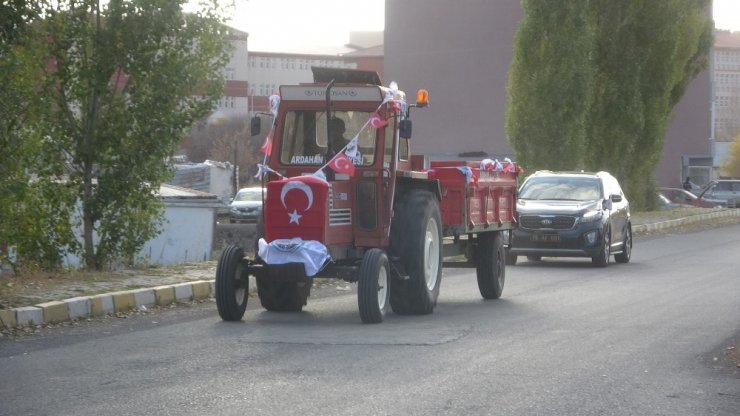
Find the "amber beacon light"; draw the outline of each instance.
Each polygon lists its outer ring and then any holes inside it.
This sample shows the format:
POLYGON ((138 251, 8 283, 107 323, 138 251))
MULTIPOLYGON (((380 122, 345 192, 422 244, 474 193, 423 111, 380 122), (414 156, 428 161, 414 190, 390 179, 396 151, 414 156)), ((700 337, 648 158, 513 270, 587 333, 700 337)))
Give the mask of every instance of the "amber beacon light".
POLYGON ((417 107, 426 107, 429 103, 429 95, 427 90, 423 89, 419 89, 417 93, 416 104, 417 107))

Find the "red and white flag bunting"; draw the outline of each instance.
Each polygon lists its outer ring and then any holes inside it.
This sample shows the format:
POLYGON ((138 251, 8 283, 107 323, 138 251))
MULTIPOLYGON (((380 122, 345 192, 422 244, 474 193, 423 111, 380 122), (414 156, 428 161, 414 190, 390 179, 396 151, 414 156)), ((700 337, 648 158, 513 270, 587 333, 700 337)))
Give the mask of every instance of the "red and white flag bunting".
POLYGON ((350 176, 354 175, 355 169, 354 163, 348 156, 345 152, 339 152, 329 161, 328 166, 333 170, 338 173, 348 174, 350 176))
POLYGON ((384 127, 389 123, 389 121, 384 119, 377 111, 372 113, 369 120, 369 124, 376 129, 384 127))
POLYGON ((272 143, 272 137, 273 131, 272 128, 266 137, 265 141, 261 147, 260 149, 266 156, 270 156, 271 155, 272 143))

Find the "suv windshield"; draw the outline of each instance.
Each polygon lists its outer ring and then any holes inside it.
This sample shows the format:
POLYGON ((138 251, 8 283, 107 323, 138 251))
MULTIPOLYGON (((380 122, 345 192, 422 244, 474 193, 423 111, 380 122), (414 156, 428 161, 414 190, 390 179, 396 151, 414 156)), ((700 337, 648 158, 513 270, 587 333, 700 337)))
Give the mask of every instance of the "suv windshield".
POLYGON ((359 156, 353 163, 359 166, 367 166, 372 164, 374 160, 376 140, 376 129, 368 126, 363 129, 370 116, 371 112, 351 111, 332 111, 332 137, 327 141, 327 120, 325 112, 313 110, 291 110, 286 113, 280 152, 280 159, 283 164, 298 165, 323 165, 327 160, 348 143, 358 133, 359 156))
POLYGON ((589 201, 596 200, 601 198, 601 186, 598 178, 575 177, 569 177, 559 176, 557 177, 533 177, 527 180, 522 186, 519 192, 518 199, 543 200, 560 200, 589 201))

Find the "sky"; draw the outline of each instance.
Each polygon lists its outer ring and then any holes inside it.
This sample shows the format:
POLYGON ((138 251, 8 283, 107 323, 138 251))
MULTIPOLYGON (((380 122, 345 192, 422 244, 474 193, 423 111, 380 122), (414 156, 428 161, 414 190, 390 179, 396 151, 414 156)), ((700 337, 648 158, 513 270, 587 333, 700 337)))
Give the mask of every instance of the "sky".
POLYGON ((740 31, 740 0, 714 0, 713 9, 713 15, 715 22, 715 27, 719 29, 727 29, 735 31, 740 31))
POLYGON ((261 51, 278 51, 282 49, 304 46, 341 46, 349 42, 349 31, 382 31, 384 27, 384 10, 385 0, 235 0, 236 10, 230 25, 238 29, 249 33, 249 49, 261 51))
MULTIPOLYGON (((384 29, 384 10, 385 0, 234 0, 236 7, 230 25, 238 29, 249 33, 249 50, 266 51, 288 51, 294 49, 314 46, 319 47, 341 46, 349 42, 349 31, 380 31, 384 29)), ((714 0, 714 19, 717 28, 740 31, 740 0, 714 0)))

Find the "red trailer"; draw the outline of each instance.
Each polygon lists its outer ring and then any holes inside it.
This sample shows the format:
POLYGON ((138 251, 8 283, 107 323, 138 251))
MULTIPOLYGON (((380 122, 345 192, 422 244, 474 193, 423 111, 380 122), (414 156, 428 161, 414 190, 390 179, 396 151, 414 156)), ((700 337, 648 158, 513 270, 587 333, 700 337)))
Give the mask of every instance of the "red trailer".
MULTIPOLYGON (((220 316, 225 320, 241 320, 247 305, 250 275, 255 277, 259 299, 264 309, 278 311, 300 311, 307 302, 314 277, 331 277, 358 283, 358 305, 362 322, 381 323, 389 307, 397 314, 427 314, 433 311, 439 294, 443 265, 452 264, 442 260, 456 260, 456 267, 475 267, 481 295, 488 300, 501 297, 505 278, 504 241, 515 224, 516 192, 520 167, 509 161, 430 161, 411 154, 411 108, 427 106, 427 92, 420 90, 415 104, 407 104, 404 93, 393 86, 381 87, 376 75, 360 71, 314 68, 315 83, 280 87, 280 96, 271 97, 273 121, 264 147, 265 162, 260 168, 266 191, 262 220, 258 225, 259 243, 254 258, 247 258, 242 247, 230 246, 223 251, 216 272, 216 298, 220 316), (334 139, 341 129, 344 141, 334 139), (345 146, 333 149, 335 141, 345 146)), ((260 118, 252 120, 253 134, 262 128, 260 118)))

